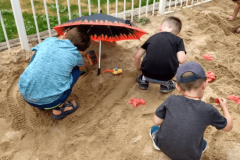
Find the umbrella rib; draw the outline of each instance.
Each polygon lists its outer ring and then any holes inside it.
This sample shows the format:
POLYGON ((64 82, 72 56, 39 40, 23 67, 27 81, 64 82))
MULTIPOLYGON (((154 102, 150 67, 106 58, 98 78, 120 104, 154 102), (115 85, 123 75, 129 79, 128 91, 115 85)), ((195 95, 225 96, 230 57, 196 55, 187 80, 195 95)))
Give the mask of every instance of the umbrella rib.
POLYGON ((136 34, 132 32, 129 28, 125 27, 126 28, 134 35, 136 35, 138 39, 140 39, 136 34))
POLYGON ((108 25, 108 29, 109 28, 112 35, 112 37, 114 37, 112 33, 111 29, 108 25))
POLYGON ((88 34, 90 30, 93 26, 92 24, 91 26, 88 30, 87 32, 88 34))

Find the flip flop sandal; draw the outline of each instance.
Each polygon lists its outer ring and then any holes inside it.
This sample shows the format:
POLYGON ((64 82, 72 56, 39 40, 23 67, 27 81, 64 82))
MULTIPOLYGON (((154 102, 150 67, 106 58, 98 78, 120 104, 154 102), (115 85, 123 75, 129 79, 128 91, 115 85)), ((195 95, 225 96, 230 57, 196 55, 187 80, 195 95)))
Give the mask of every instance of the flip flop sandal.
POLYGON ((56 107, 55 110, 60 110, 61 112, 61 114, 59 115, 53 115, 52 113, 52 118, 57 119, 62 119, 66 117, 68 115, 74 112, 79 108, 79 105, 76 101, 76 106, 72 105, 74 104, 70 102, 68 104, 64 103, 63 107, 59 108, 61 107, 56 107), (70 106, 74 109, 68 111, 64 111, 65 108, 70 106))

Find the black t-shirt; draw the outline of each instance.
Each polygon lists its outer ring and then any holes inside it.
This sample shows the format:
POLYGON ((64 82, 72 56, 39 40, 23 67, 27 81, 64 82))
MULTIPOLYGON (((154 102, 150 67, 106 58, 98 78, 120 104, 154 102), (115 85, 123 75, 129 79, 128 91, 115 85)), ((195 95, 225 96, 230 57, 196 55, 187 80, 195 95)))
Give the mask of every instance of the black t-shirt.
POLYGON ((146 50, 146 55, 142 63, 141 68, 143 75, 144 75, 149 78, 165 81, 167 81, 171 79, 175 76, 177 69, 179 66, 179 62, 177 58, 177 52, 181 51, 185 51, 183 40, 179 37, 175 35, 170 32, 160 32, 150 37, 141 47, 142 48, 146 50))
POLYGON ((155 112, 156 116, 164 120, 158 132, 156 137, 155 142, 162 152, 174 160, 199 160, 201 157, 203 141, 203 135, 206 127, 210 125, 214 126, 218 129, 223 129, 227 125, 227 121, 219 112, 215 107, 200 100, 195 100, 191 99, 181 96, 171 95, 159 106, 155 112))

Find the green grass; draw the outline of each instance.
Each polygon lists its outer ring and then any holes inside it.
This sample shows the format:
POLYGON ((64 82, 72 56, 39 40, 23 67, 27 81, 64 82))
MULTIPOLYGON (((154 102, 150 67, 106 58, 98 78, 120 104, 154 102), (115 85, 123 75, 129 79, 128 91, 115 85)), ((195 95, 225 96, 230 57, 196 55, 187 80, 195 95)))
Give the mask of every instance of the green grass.
MULTIPOLYGON (((9 41, 11 39, 18 38, 18 34, 12 10, 10 0, 0 0, 0 8, 4 22, 5 27, 9 41)), ((35 24, 31 8, 31 3, 29 2, 24 4, 29 8, 29 12, 24 12, 23 15, 24 22, 27 34, 28 35, 35 34, 36 32, 35 24)), ((49 17, 50 26, 51 28, 57 25, 58 25, 57 11, 56 6, 57 5, 49 3, 47 4, 48 8, 48 12, 50 16, 49 17)), ((36 14, 38 24, 39 32, 45 31, 48 30, 47 22, 45 14, 36 14)), ((65 22, 69 20, 68 13, 68 7, 66 6, 60 5, 65 1, 63 0, 59 0, 59 10, 61 19, 61 23, 65 22)), ((71 18, 73 19, 78 17, 79 15, 78 9, 78 5, 71 5, 70 8, 71 14, 71 18)), ((40 8, 44 9, 44 5, 43 2, 34 1, 34 5, 36 10, 40 8)), ((6 41, 5 38, 2 27, 1 23, 0 26, 0 42, 2 42, 6 41)), ((103 8, 103 13, 107 14, 107 10, 102 6, 107 4, 107 0, 101 0, 101 8, 103 8)), ((98 6, 98 0, 91 0, 91 5, 97 8, 98 6)), ((134 9, 139 7, 139 0, 135 1, 134 9)), ((146 4, 146 0, 142 0, 141 6, 145 6, 146 4)), ((87 12, 82 12, 82 16, 86 16, 90 14, 87 12)), ((88 10, 88 7, 84 6, 85 7, 81 7, 82 10, 88 10)), ((109 0, 110 3, 116 3, 115 0, 109 0)), ((153 3, 153 0, 149 0, 149 5, 153 3)), ((131 5, 125 8, 128 9, 126 10, 131 9, 131 5)), ((125 0, 128 2, 132 2, 132 0, 125 0)), ((119 2, 124 2, 124 0, 119 0, 119 2)), ((124 10, 119 8, 119 12, 124 10)), ((97 14, 93 12, 92 12, 91 14, 97 14)), ((155 2, 160 1, 158 0, 155 2)))

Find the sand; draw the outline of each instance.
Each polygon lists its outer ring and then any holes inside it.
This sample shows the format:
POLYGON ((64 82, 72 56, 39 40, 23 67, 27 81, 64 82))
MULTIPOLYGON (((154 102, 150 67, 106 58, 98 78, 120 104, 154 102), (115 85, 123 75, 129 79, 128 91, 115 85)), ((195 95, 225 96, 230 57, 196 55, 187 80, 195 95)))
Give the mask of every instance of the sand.
MULTIPOLYGON (((68 100, 75 100, 79 102, 80 108, 74 113, 62 120, 55 120, 51 118, 51 111, 44 110, 40 110, 29 105, 23 100, 18 90, 17 83, 21 74, 28 64, 33 53, 23 51, 20 46, 12 48, 12 54, 7 51, 1 51, 0 58, 1 65, 0 70, 0 159, 22 160, 29 159, 44 160, 49 159, 53 160, 57 159, 106 160, 117 160, 122 159, 131 160, 150 160, 154 159, 159 160, 169 160, 161 151, 154 150, 149 134, 149 130, 153 123, 153 116, 156 109, 170 94, 179 94, 176 90, 170 93, 165 94, 161 93, 159 85, 154 84, 150 84, 148 90, 141 90, 136 82, 136 76, 142 72, 135 69, 134 62, 134 54, 145 41, 152 35, 158 32, 158 26, 165 16, 150 16, 151 22, 144 26, 136 24, 139 27, 147 31, 149 34, 142 36, 141 40, 127 41, 123 41, 115 43, 102 42, 102 57, 101 64, 102 70, 109 69, 116 67, 123 69, 123 75, 119 77, 115 77, 109 73, 105 73, 97 76, 97 65, 90 66, 86 57, 86 52, 82 53, 86 64, 87 73, 79 78, 68 100), (144 98, 146 102, 146 106, 138 106, 136 110, 132 105, 125 105, 132 97, 140 98, 144 98)), ((240 18, 235 21, 227 21, 224 17, 228 14, 232 14, 234 6, 234 2, 221 0, 215 0, 203 5, 169 14, 170 15, 178 16, 183 21, 183 29, 179 36, 183 38, 187 52, 187 57, 188 61, 195 61, 203 65, 205 70, 214 72, 217 76, 215 81, 209 83, 202 101, 213 104, 213 98, 218 97, 222 97, 227 98, 228 95, 235 94, 240 96, 240 82, 239 78, 240 70, 240 34, 235 34, 235 32, 240 25, 240 18), (201 57, 205 54, 213 55, 214 61, 206 61, 201 57)), ((239 131, 240 127, 240 106, 232 101, 228 100, 227 102, 230 113, 233 119, 234 126, 231 132, 219 131, 213 127, 208 126, 204 136, 208 143, 208 149, 202 156, 202 160, 238 160, 240 156, 240 135, 239 131)), ((93 42, 87 51, 94 49, 98 53, 98 42, 93 42)), ((38 43, 33 42, 29 45, 34 46, 38 43)))

